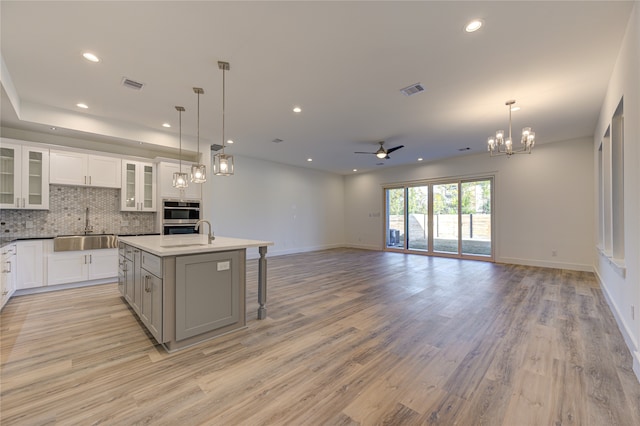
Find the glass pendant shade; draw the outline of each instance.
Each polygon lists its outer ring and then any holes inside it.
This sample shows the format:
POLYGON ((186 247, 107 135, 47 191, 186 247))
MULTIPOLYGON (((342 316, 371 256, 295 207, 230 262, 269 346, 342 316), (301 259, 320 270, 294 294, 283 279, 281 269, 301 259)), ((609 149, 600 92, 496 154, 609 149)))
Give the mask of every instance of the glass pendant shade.
POLYGON ((191 167, 191 174, 190 178, 191 182, 196 183, 202 183, 206 182, 206 166, 202 164, 193 164, 191 167))
POLYGON ((234 174, 234 160, 233 155, 227 155, 222 152, 221 153, 215 154, 213 158, 213 164, 214 174, 220 176, 229 176, 234 174))
POLYGON ((188 186, 188 178, 187 173, 177 172, 176 171, 173 175, 173 186, 176 188, 187 188, 188 186))

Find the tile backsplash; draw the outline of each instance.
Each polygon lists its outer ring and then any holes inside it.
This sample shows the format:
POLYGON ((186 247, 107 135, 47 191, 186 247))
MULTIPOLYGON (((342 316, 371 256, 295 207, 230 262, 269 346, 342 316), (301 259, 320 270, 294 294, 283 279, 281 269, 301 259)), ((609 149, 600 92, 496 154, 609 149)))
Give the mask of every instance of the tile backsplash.
POLYGON ((126 212, 120 212, 120 189, 50 185, 50 210, 10 210, 4 209, 0 211, 0 237, 21 238, 32 238, 84 233, 87 208, 89 208, 89 223, 93 228, 95 234, 104 233, 127 234, 156 232, 156 213, 126 212))

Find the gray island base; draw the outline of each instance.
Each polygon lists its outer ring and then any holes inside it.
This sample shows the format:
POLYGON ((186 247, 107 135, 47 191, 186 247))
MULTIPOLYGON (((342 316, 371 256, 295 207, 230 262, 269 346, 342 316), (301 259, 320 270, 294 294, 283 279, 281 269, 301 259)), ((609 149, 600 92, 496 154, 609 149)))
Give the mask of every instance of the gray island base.
POLYGON ((260 255, 258 262, 258 319, 265 319, 267 314, 266 302, 267 292, 267 248, 274 242, 224 237, 218 237, 209 243, 206 235, 168 235, 154 236, 123 237, 119 239, 119 291, 154 338, 170 352, 246 327, 246 249, 257 247, 260 255))

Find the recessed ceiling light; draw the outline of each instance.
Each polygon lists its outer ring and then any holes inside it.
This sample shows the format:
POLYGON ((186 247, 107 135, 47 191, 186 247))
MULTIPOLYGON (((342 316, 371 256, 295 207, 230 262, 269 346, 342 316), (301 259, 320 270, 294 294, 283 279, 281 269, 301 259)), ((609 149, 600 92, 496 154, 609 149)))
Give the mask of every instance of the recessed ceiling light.
POLYGON ((88 106, 86 104, 82 103, 79 103, 75 105, 78 107, 84 109, 88 109, 88 106))
POLYGON ((168 123, 164 123, 163 122, 162 127, 169 128, 172 126, 168 123))
POLYGON ((512 112, 519 111, 521 108, 518 106, 513 106, 512 108, 511 106, 511 110, 512 112))
POLYGON ((295 113, 299 113, 301 112, 301 108, 296 106, 296 107, 293 108, 293 112, 295 113))
POLYGON ((94 54, 89 52, 85 52, 84 54, 83 52, 83 57, 87 60, 95 63, 100 62, 100 59, 94 54))
POLYGON ((421 156, 420 159, 419 157, 417 161, 420 161, 418 162, 423 161, 423 159, 421 156))
POLYGON ((469 33, 474 32, 480 29, 483 25, 483 21, 480 19, 474 19, 467 24, 465 28, 465 31, 469 33))
POLYGON ((358 170, 357 169, 353 169, 353 172, 357 172, 358 170))
POLYGON ((314 160, 312 158, 308 158, 307 161, 307 162, 311 162, 314 160))
POLYGON ((54 131, 58 129, 55 127, 49 127, 51 128, 49 129, 54 131))

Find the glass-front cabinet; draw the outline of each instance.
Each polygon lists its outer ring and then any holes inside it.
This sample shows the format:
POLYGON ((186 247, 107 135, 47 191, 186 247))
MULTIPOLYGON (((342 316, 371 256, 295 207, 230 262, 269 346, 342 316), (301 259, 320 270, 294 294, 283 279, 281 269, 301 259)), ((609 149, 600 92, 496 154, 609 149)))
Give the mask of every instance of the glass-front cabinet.
POLYGON ((42 148, 14 143, 7 139, 1 139, 0 148, 0 209, 36 209, 45 210, 49 209, 49 150, 42 148))
POLYGON ((154 164, 141 162, 123 160, 122 165, 122 178, 121 211, 147 211, 152 212, 156 211, 155 182, 156 182, 155 173, 156 173, 154 164))

